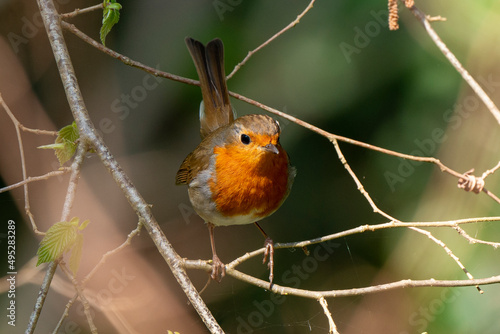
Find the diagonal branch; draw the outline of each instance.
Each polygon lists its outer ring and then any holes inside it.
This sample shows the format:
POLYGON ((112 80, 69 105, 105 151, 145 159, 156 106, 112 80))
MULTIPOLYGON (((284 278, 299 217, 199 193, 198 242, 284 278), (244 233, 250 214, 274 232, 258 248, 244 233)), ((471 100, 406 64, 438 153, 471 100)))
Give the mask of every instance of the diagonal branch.
MULTIPOLYGON (((474 278, 471 273, 467 270, 460 260, 444 242, 432 235, 432 233, 428 231, 419 228, 413 227, 408 228, 426 236, 432 241, 444 249, 448 256, 450 256, 471 280, 475 279, 474 278)), ((483 293, 484 293, 478 285, 476 285, 477 290, 482 294, 483 293)))
MULTIPOLYGON (((68 221, 69 216, 76 192, 76 187, 84 157, 87 149, 87 147, 84 143, 80 142, 77 149, 71 168, 72 173, 71 174, 67 192, 61 217, 61 221, 68 221)), ((50 263, 45 277, 36 303, 35 308, 30 317, 30 321, 26 332, 32 333, 35 329, 37 321, 43 307, 46 296, 58 265, 58 260, 57 260, 50 263)))
POLYGON ((413 5, 409 9, 424 27, 428 34, 436 45, 454 67, 484 103, 498 123, 500 124, 500 111, 495 104, 482 88, 463 66, 453 53, 449 49, 432 27, 425 13, 413 5))
POLYGON ((302 13, 298 15, 296 19, 290 23, 284 28, 281 30, 255 49, 251 51, 249 51, 247 55, 240 63, 236 65, 232 72, 227 76, 227 79, 230 79, 241 67, 245 65, 248 60, 256 53, 269 44, 285 32, 296 26, 309 10, 313 7, 315 0, 311 0, 308 6, 304 9, 302 13))
POLYGON ((89 117, 76 77, 63 35, 59 16, 52 0, 37 0, 38 4, 63 84, 68 102, 80 133, 80 140, 88 143, 96 152, 103 164, 119 186, 132 207, 145 227, 160 253, 169 266, 174 276, 211 333, 224 333, 198 293, 180 263, 181 259, 163 233, 152 213, 149 206, 142 197, 111 153, 96 130, 89 117))
POLYGON ((331 313, 328 308, 328 305, 326 299, 323 297, 322 296, 319 300, 319 302, 323 309, 326 317, 327 317, 329 324, 329 334, 339 334, 339 333, 336 326, 334 321, 333 320, 331 313))
POLYGON ((45 301, 46 296, 47 296, 49 288, 57 268, 57 262, 54 261, 49 263, 45 276, 43 281, 35 304, 34 309, 29 319, 29 323, 25 332, 26 334, 30 334, 34 333, 39 317, 45 301))

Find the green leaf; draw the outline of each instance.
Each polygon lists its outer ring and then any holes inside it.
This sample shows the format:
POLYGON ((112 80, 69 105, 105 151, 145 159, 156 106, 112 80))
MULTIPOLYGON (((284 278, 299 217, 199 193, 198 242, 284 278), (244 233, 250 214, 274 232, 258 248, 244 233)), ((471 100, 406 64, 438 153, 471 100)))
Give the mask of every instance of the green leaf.
POLYGON ((80 231, 86 228, 90 221, 89 220, 85 220, 78 228, 79 231, 80 229, 80 231))
POLYGON ((84 229, 88 224, 90 220, 86 220, 79 226, 79 217, 74 217, 68 222, 59 222, 50 227, 45 236, 42 240, 39 248, 37 252, 38 257, 37 266, 43 263, 54 261, 63 255, 66 251, 71 251, 70 261, 69 262, 70 268, 74 275, 77 273, 82 255, 83 239, 83 235, 77 232, 84 229))
POLYGON ((38 258, 37 266, 42 263, 54 261, 58 258, 74 243, 77 236, 76 230, 76 226, 71 222, 59 222, 50 227, 40 244, 40 246, 37 252, 38 258))
POLYGON ((75 120, 72 124, 64 127, 58 132, 58 139, 60 136, 60 140, 66 140, 70 142, 74 142, 78 140, 79 136, 78 128, 77 128, 75 120))
POLYGON ((71 250, 71 254, 69 264, 70 269, 73 273, 74 277, 77 274, 79 267, 82 254, 83 242, 83 235, 79 234, 78 234, 74 243, 74 245, 71 250))
POLYGON ((72 124, 64 127, 60 130, 54 144, 40 146, 37 148, 44 149, 54 149, 61 166, 70 159, 75 154, 77 145, 77 141, 79 138, 79 134, 78 129, 74 121, 72 124))
POLYGON ((100 38, 103 45, 105 45, 105 41, 106 37, 116 23, 118 23, 120 15, 119 12, 122 6, 114 0, 104 0, 103 3, 104 8, 103 11, 103 15, 102 26, 100 32, 100 38))
POLYGON ((40 149, 55 149, 53 150, 59 149, 63 149, 65 148, 65 144, 63 143, 56 143, 58 144, 53 143, 55 144, 44 145, 37 147, 40 149))

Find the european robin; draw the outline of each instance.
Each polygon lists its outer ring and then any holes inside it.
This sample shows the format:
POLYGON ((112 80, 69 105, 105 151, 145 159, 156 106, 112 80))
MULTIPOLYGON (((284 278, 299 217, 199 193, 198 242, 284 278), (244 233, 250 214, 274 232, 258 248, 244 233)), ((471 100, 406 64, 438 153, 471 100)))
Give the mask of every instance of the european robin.
POLYGON ((224 67, 223 42, 219 39, 214 39, 205 46, 201 42, 186 37, 186 43, 195 65, 199 77, 203 100, 200 109, 200 131, 202 140, 198 147, 188 155, 182 163, 176 175, 176 184, 187 184, 189 197, 195 211, 208 225, 212 250, 212 279, 220 281, 225 274, 225 266, 216 253, 214 238, 214 227, 255 223, 266 238, 263 264, 269 254, 270 283, 273 278, 273 242, 265 233, 257 222, 275 212, 282 204, 289 194, 296 172, 295 168, 290 165, 289 157, 280 144, 280 124, 270 116, 253 114, 236 118, 229 98, 224 67))

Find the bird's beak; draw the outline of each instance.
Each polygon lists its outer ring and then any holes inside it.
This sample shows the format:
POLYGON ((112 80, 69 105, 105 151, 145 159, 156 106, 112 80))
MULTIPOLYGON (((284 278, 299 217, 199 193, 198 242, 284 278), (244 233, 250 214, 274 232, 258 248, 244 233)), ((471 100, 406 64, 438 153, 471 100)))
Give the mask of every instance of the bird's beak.
POLYGON ((275 154, 279 154, 279 151, 277 147, 276 146, 276 145, 270 143, 264 146, 263 147, 264 150, 275 154))

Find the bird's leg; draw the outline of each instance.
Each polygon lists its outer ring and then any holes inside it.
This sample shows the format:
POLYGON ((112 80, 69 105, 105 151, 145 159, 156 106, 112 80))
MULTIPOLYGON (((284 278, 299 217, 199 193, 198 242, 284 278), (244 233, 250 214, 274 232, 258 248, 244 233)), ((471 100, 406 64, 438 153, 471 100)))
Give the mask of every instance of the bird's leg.
POLYGON ((263 259, 263 263, 265 263, 269 255, 269 259, 268 266, 270 272, 269 277, 270 286, 268 287, 271 289, 273 281, 274 275, 274 245, 273 241, 265 232, 256 221, 255 223, 254 223, 264 236, 265 240, 264 244, 265 250, 263 259))
POLYGON ((213 257, 212 260, 212 269, 211 278, 220 282, 223 277, 225 276, 225 272, 226 272, 224 263, 220 260, 216 253, 214 237, 214 230, 215 226, 211 223, 207 221, 207 224, 209 231, 210 238, 213 257))

